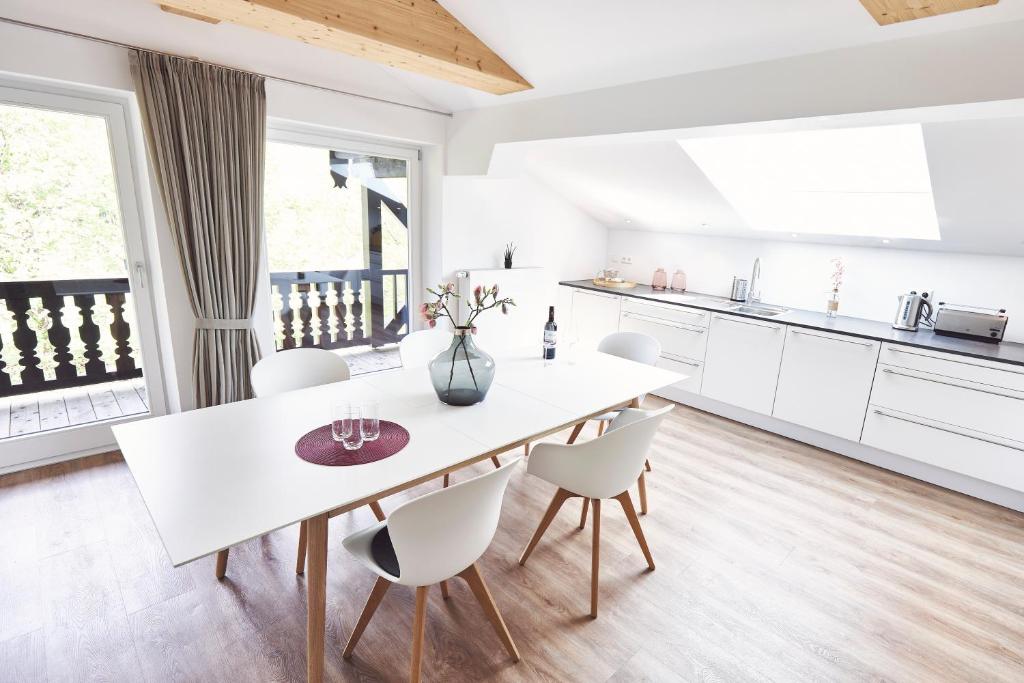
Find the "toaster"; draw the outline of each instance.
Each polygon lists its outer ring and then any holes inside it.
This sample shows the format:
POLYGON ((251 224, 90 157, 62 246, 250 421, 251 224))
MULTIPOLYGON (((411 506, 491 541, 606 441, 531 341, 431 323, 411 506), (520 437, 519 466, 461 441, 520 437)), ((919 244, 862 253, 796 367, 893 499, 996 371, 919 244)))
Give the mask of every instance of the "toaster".
POLYGON ((984 309, 948 304, 940 302, 938 306, 933 330, 936 334, 997 343, 1003 339, 1008 320, 1005 309, 984 309))

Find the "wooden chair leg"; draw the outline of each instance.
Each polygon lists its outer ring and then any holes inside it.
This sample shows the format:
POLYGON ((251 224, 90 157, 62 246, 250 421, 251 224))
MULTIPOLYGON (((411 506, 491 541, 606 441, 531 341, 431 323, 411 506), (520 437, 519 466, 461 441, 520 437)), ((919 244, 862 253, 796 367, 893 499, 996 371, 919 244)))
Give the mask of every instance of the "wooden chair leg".
POLYGON ((597 619, 598 613, 598 591, 600 556, 600 521, 601 499, 594 498, 592 502, 593 518, 592 524, 593 528, 592 555, 591 598, 591 609, 590 616, 597 619))
POLYGON ((567 439, 567 444, 573 444, 576 440, 583 429, 585 425, 585 422, 581 422, 574 427, 568 440, 567 439))
POLYGON ((598 435, 599 437, 603 435, 605 427, 605 422, 604 420, 600 420, 598 424, 598 435))
POLYGON ((409 679, 411 683, 419 683, 421 676, 421 667, 424 638, 427 607, 427 586, 416 587, 416 600, 414 621, 410 673, 409 679))
POLYGON ((655 569, 655 565, 641 526, 635 509, 628 491, 627 490, 615 497, 621 505, 648 564, 649 569, 653 571, 655 569))
POLYGON ((585 529, 586 520, 588 515, 590 499, 585 497, 583 497, 582 511, 580 520, 579 529, 581 530, 585 529))
POLYGON ((652 470, 649 459, 645 459, 645 468, 647 472, 653 471, 652 470))
POLYGON ((301 575, 305 572, 305 566, 307 547, 307 523, 304 519, 300 524, 295 573, 301 575))
POLYGON ((519 561, 520 565, 525 565, 526 561, 532 552, 557 513, 566 500, 574 495, 565 489, 559 488, 556 492, 543 517, 538 527, 521 556, 519 561))
POLYGON ((638 481, 638 488, 641 510, 641 514, 647 515, 648 511, 647 492, 646 487, 645 472, 641 471, 638 481))
POLYGON ((229 553, 229 549, 225 549, 218 552, 217 556, 215 574, 217 579, 223 579, 226 574, 226 571, 229 553))
POLYGON ((530 453, 530 445, 531 444, 528 443, 524 444, 524 457, 528 457, 530 453))
POLYGON ((386 593, 392 584, 382 577, 378 577, 370 593, 362 611, 343 651, 343 658, 347 659, 351 657, 354 649, 386 593))
POLYGON ((494 465, 496 469, 501 467, 501 463, 497 456, 491 456, 491 460, 494 465))
POLYGON ((371 510, 378 521, 384 521, 386 517, 378 501, 374 501, 368 504, 371 510))
POLYGON ((443 488, 447 488, 449 485, 449 474, 445 474, 443 478, 443 488))
POLYGON ((520 662, 520 654, 495 604, 494 599, 475 564, 469 567, 459 574, 468 584, 509 654, 515 662, 520 662))
POLYGON ((450 596, 447 581, 441 581, 439 585, 444 600, 448 600, 450 596))

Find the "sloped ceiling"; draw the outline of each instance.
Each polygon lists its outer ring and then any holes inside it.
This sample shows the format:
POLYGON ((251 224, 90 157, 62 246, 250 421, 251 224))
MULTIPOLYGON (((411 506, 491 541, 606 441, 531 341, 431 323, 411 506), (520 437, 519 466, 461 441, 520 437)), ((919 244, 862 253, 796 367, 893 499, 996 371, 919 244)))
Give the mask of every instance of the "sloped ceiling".
POLYGON ((491 95, 226 23, 213 25, 165 13, 149 0, 2 0, 0 16, 32 22, 333 87, 453 111, 545 97, 670 76, 1003 22, 1024 20, 1024 2, 1008 0, 993 6, 880 28, 857 0, 813 0, 701 2, 690 0, 440 0, 442 5, 535 86, 533 91, 505 96, 491 95))
MULTIPOLYGON (((791 233, 768 233, 750 229, 675 140, 678 134, 665 133, 663 139, 608 141, 585 144, 575 141, 542 145, 506 145, 500 158, 506 174, 527 173, 542 181, 603 224, 616 229, 674 232, 785 240, 795 239, 791 233)), ((922 123, 941 240, 890 240, 886 246, 963 252, 1024 255, 1024 116, 1003 118, 944 121, 922 123)), ((881 239, 796 235, 795 240, 820 242, 882 245, 881 239)))

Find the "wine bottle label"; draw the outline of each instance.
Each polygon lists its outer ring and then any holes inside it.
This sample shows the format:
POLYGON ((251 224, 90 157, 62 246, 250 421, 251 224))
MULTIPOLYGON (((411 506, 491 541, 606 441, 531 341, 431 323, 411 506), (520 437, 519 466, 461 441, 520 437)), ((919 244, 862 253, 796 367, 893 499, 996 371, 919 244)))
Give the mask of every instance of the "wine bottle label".
POLYGON ((554 345, 556 342, 556 332, 551 330, 544 330, 544 343, 547 344, 554 345))

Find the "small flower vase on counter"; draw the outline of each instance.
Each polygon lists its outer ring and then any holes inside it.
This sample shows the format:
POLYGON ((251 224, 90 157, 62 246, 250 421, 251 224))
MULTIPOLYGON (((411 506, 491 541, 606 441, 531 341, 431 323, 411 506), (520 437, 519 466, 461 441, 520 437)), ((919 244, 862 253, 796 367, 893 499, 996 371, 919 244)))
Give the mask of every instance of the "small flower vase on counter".
POLYGON ((437 355, 428 365, 431 381, 438 398, 444 403, 455 406, 468 406, 481 402, 485 397, 492 383, 495 372, 495 363, 493 358, 475 344, 471 328, 456 326, 451 346, 437 355))
POLYGON ((660 291, 666 290, 668 285, 668 279, 666 271, 662 268, 657 268, 653 276, 651 286, 653 290, 660 291))
POLYGON ((829 319, 837 318, 839 305, 839 294, 838 289, 833 289, 827 302, 826 317, 829 319))

